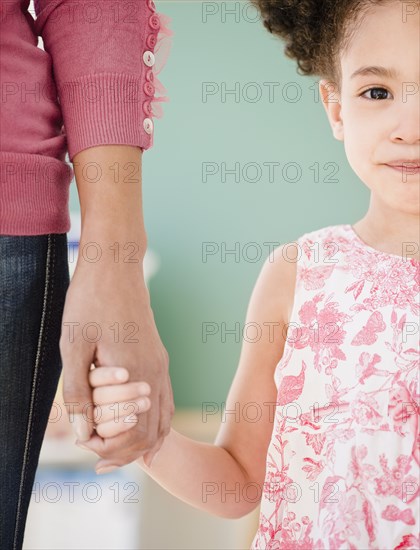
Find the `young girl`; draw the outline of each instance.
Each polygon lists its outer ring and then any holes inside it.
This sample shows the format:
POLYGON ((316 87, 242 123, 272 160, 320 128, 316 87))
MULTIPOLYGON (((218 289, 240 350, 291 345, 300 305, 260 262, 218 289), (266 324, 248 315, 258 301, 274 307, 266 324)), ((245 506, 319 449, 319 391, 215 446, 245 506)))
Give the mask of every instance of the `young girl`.
MULTIPOLYGON (((260 324, 262 337, 254 344, 244 340, 240 360, 226 403, 226 412, 214 445, 193 441, 172 429, 149 469, 140 457, 137 462, 156 481, 179 499, 212 514, 237 519, 261 504, 259 525, 251 549, 419 549, 419 419, 420 155, 419 69, 420 19, 419 2, 359 0, 254 0, 262 15, 266 29, 286 40, 286 54, 296 59, 303 74, 321 76, 319 90, 335 138, 343 141, 350 166, 371 191, 369 210, 356 224, 333 225, 301 235, 296 242, 281 245, 265 262, 250 300, 246 321, 260 324)), ((100 453, 102 438, 112 437, 134 425, 114 418, 115 406, 107 410, 105 405, 117 401, 122 415, 127 402, 134 402, 140 414, 149 407, 147 385, 126 380, 116 380, 117 368, 101 367, 89 372, 100 417, 95 434, 85 446, 100 453)), ((99 464, 113 467, 119 463, 103 458, 99 464)))

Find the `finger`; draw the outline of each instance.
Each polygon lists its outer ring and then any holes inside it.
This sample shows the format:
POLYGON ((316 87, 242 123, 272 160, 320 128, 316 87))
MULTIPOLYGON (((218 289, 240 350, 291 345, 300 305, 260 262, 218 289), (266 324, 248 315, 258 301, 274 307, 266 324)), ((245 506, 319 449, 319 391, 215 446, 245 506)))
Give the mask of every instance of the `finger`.
POLYGON ((172 387, 169 376, 165 378, 166 382, 165 387, 166 391, 162 392, 160 421, 159 424, 159 438, 157 441, 155 446, 143 456, 144 461, 148 467, 151 467, 153 460, 162 446, 165 437, 169 434, 171 427, 171 423, 175 408, 172 387))
POLYGON ((145 382, 128 382, 124 384, 110 385, 94 388, 92 394, 94 403, 99 405, 116 403, 117 402, 131 401, 143 396, 150 394, 149 390, 150 386, 145 382))
POLYGON ((107 385, 126 383, 129 379, 129 372, 126 368, 118 367, 100 366, 92 369, 89 373, 89 382, 92 387, 97 387, 107 385))
MULTIPOLYGON (((149 438, 151 441, 151 447, 147 451, 147 453, 142 457, 146 460, 146 456, 149 456, 149 460, 145 463, 150 468, 150 453, 155 446, 159 437, 159 432, 158 434, 159 426, 159 421, 161 398, 160 392, 157 402, 153 404, 152 408, 151 408, 147 426, 149 438)), ((141 416, 146 416, 145 414, 141 416)))
MULTIPOLYGON (((76 445, 80 446, 86 450, 93 451, 104 460, 108 460, 119 466, 131 463, 149 449, 149 446, 144 446, 144 450, 140 448, 139 443, 143 437, 146 441, 147 436, 147 432, 145 433, 143 428, 139 429, 138 422, 133 429, 109 438, 104 439, 95 433, 91 437, 88 441, 80 442, 76 441, 76 445)), ((139 418, 146 416, 142 414, 139 418)))
POLYGON ((106 462, 111 463, 114 465, 121 466, 126 463, 120 458, 109 456, 113 450, 122 448, 125 443, 127 433, 120 434, 112 438, 104 439, 94 432, 90 439, 87 441, 82 441, 76 440, 75 444, 79 447, 85 450, 94 452, 106 462))
POLYGON ((94 410, 94 418, 97 425, 117 419, 121 417, 125 417, 131 414, 140 414, 145 412, 150 409, 151 403, 149 397, 140 397, 135 400, 123 402, 118 402, 110 404, 100 405, 96 406, 94 410))
POLYGON ((146 453, 143 458, 145 463, 148 467, 151 467, 153 460, 161 447, 165 438, 169 433, 171 425, 173 401, 172 387, 171 386, 169 376, 165 376, 165 381, 161 390, 159 427, 158 436, 156 443, 151 450, 146 453))
POLYGON ((174 405, 172 388, 169 376, 168 374, 165 378, 165 382, 162 392, 161 399, 159 431, 159 437, 164 437, 170 433, 171 423, 174 412, 174 405))
POLYGON ((84 441, 88 440, 93 432, 94 423, 93 420, 93 411, 94 405, 92 399, 92 390, 88 378, 88 374, 91 360, 78 356, 62 355, 63 369, 63 389, 62 393, 64 402, 72 428, 76 436, 80 441, 84 441))
POLYGON ((96 427, 96 431, 99 436, 103 438, 109 438, 125 432, 129 430, 135 426, 138 421, 138 417, 134 414, 130 414, 130 415, 113 420, 107 422, 101 423, 96 427))
POLYGON ((99 460, 96 464, 95 466, 95 470, 97 474, 102 474, 107 473, 119 467, 120 466, 115 465, 112 461, 99 460))

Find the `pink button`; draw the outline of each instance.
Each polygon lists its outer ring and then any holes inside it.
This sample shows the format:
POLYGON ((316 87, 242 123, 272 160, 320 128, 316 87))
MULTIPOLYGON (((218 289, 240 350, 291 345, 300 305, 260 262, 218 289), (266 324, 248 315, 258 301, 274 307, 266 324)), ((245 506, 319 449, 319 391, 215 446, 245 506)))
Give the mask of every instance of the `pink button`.
POLYGON ((145 76, 147 81, 152 82, 154 81, 154 74, 152 69, 148 69, 145 76))
POLYGON ((152 96, 154 96, 155 90, 155 89, 154 85, 150 82, 145 82, 143 89, 144 89, 145 94, 151 97, 152 96))
POLYGON ((153 0, 147 0, 147 4, 149 8, 150 9, 155 11, 156 9, 155 5, 153 0))
POLYGON ((147 100, 143 104, 143 112, 147 115, 151 115, 152 110, 151 103, 151 102, 147 100))
POLYGON ((145 64, 149 67, 152 67, 155 63, 155 57, 152 51, 145 51, 143 54, 143 60, 145 64))
POLYGON ((143 126, 146 133, 150 135, 153 131, 153 121, 149 118, 145 118, 143 122, 143 126))
POLYGON ((157 36, 154 34, 150 34, 147 38, 146 42, 147 46, 150 50, 153 50, 155 48, 157 41, 157 36))
POLYGON ((160 20, 158 15, 156 14, 152 14, 149 19, 149 25, 152 29, 157 30, 160 28, 160 20))

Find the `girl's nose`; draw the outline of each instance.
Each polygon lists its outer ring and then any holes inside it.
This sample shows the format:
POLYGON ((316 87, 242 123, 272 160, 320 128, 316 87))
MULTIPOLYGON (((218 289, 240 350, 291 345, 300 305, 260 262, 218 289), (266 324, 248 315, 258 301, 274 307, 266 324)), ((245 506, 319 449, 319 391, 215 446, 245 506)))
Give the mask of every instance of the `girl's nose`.
MULTIPOLYGON (((419 90, 416 97, 407 96, 406 99, 399 104, 395 114, 396 118, 395 125, 391 134, 391 140, 399 143, 403 142, 409 145, 420 145, 420 126, 419 122, 420 118, 420 103, 418 99, 419 90)), ((413 156, 418 156, 419 151, 413 151, 413 156)))

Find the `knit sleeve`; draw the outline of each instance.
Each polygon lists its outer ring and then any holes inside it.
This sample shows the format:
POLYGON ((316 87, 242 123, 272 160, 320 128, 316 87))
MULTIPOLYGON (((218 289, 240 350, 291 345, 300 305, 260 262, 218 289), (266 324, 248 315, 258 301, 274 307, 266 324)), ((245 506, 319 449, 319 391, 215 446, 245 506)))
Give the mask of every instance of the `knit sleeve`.
POLYGON ((146 151, 153 145, 154 126, 152 117, 160 118, 163 113, 160 102, 167 101, 166 90, 157 76, 165 64, 169 54, 172 32, 169 27, 171 19, 165 15, 157 12, 153 0, 95 0, 35 0, 35 31, 42 37, 45 51, 51 55, 55 84, 62 113, 70 161, 80 151, 93 146, 108 144, 123 144, 137 146, 146 151))

